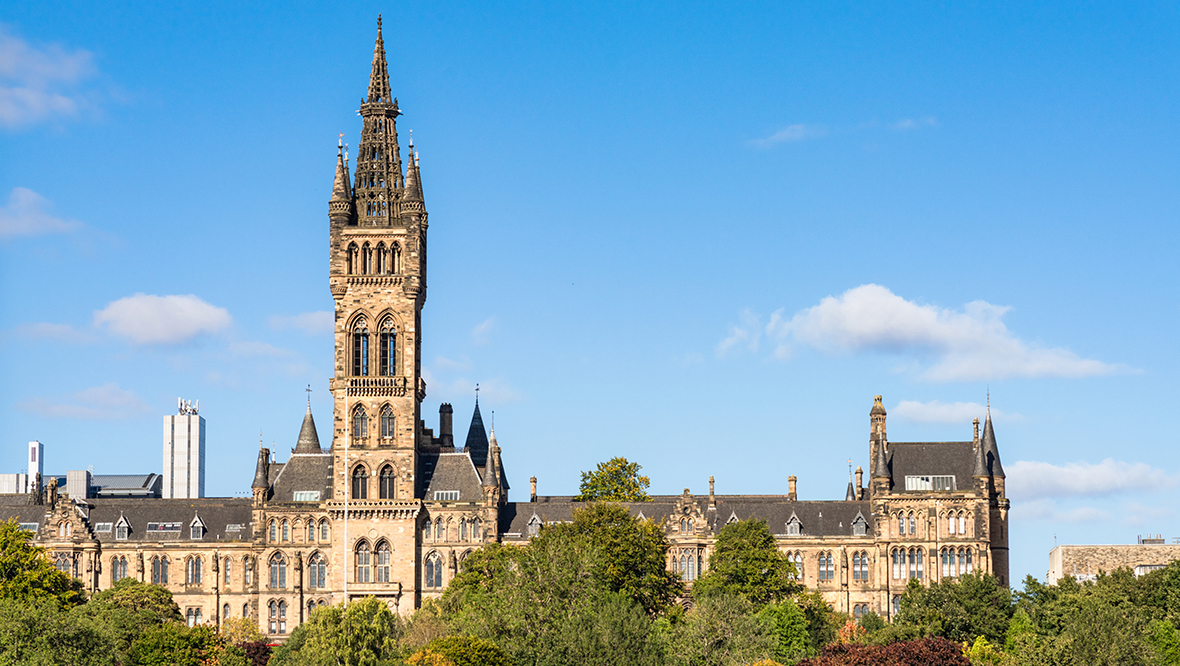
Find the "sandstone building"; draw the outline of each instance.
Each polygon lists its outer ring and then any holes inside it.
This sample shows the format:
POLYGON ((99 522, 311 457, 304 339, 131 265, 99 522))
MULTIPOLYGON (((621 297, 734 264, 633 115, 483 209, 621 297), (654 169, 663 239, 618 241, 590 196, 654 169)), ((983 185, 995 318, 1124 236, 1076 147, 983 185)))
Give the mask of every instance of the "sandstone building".
MULTIPOLYGON (((397 131, 398 103, 391 93, 379 20, 368 93, 359 110, 363 125, 353 170, 339 148, 329 209, 330 291, 335 303, 334 409, 324 449, 309 404, 296 445, 285 463, 260 450, 250 498, 69 497, 51 483, 28 494, 0 497, 0 516, 26 523, 60 568, 83 580, 89 591, 107 588, 125 576, 168 586, 189 622, 216 622, 233 617, 256 618, 262 631, 280 640, 319 606, 372 595, 403 614, 442 592, 468 553, 488 542, 524 543, 546 523, 569 520, 576 506, 571 497, 538 496, 534 477, 528 502, 508 502, 509 487, 495 433, 486 431, 477 403, 464 440, 455 442, 452 406, 441 405, 437 433, 426 425, 420 408, 428 390, 421 376, 421 313, 427 294, 428 219, 418 158, 411 143, 403 156, 397 131)), ((633 513, 662 523, 672 544, 666 564, 690 583, 706 569, 715 534, 728 522, 751 518, 765 519, 807 586, 820 590, 836 609, 857 615, 870 610, 889 616, 909 578, 931 581, 982 568, 1008 583, 1006 483, 990 415, 970 440, 955 442, 889 442, 881 397, 877 395, 869 413, 869 478, 866 486, 860 468, 841 501, 798 501, 794 476, 785 495, 722 495, 685 493, 629 506, 633 513)))

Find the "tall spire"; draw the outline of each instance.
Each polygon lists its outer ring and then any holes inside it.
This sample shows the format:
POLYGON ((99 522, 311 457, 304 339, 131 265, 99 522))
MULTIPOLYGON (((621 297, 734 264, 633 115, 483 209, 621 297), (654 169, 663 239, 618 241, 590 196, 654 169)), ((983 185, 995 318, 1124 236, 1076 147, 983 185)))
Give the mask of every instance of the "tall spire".
MULTIPOLYGON (((487 455, 484 467, 483 480, 483 485, 490 486, 494 486, 498 485, 497 472, 495 465, 495 455, 487 455)), ((498 448, 493 425, 490 432, 489 444, 493 452, 498 448)))
POLYGON ((1005 478, 1005 474, 1001 464, 990 413, 990 397, 985 421, 983 437, 981 447, 987 459, 987 465, 992 476, 1000 478, 1005 478))
POLYGON ((343 133, 338 141, 338 154, 332 194, 329 203, 329 218, 335 224, 348 224, 352 219, 354 210, 352 190, 349 184, 349 173, 342 140, 343 133))
POLYGON ((309 402, 304 418, 295 449, 295 453, 321 453, 321 448, 309 402))
POLYGON ((477 400, 465 444, 465 449, 469 452, 473 464, 477 467, 482 467, 486 464, 489 450, 489 441, 485 429, 477 400))
POLYGON ((392 102, 382 31, 382 19, 379 13, 378 20, 378 28, 367 100, 368 103, 383 102, 392 102))
POLYGON ((268 449, 264 447, 260 449, 256 469, 256 473, 252 485, 252 489, 259 490, 264 490, 270 487, 269 478, 269 459, 270 453, 268 449))
POLYGON ((887 478, 891 476, 888 467, 888 462, 886 454, 886 441, 883 433, 879 433, 879 441, 875 449, 875 455, 871 467, 871 478, 887 478))

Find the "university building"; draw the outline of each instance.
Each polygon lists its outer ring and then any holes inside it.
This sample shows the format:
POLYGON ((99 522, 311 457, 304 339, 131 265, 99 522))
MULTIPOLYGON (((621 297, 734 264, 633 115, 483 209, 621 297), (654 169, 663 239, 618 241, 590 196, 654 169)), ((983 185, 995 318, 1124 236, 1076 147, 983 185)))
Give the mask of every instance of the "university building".
MULTIPOLYGON (((367 97, 361 105, 361 140, 352 166, 339 148, 329 208, 330 291, 335 303, 334 374, 328 385, 335 404, 324 449, 309 405, 290 458, 279 463, 267 448, 259 452, 250 498, 203 498, 201 475, 191 461, 204 455, 203 421, 183 411, 164 439, 177 464, 165 471, 163 495, 65 493, 51 480, 27 493, 0 496, 0 519, 15 518, 33 531, 59 568, 82 580, 91 593, 126 577, 167 586, 191 624, 250 617, 273 639, 283 639, 318 606, 374 595, 402 614, 441 594, 469 552, 491 542, 524 544, 547 523, 570 520, 577 505, 570 496, 539 496, 534 476, 528 502, 508 502, 509 487, 496 434, 485 429, 477 403, 463 441, 455 441, 452 405, 441 405, 435 432, 420 412, 428 388, 421 377, 421 312, 426 300, 428 218, 419 163, 411 142, 403 155, 397 130, 398 103, 391 92, 379 20, 367 97)), ((672 545, 666 565, 690 584, 705 570, 716 533, 730 521, 764 519, 808 586, 820 591, 836 610, 858 615, 870 610, 890 617, 909 578, 933 581, 976 570, 992 572, 1008 585, 1008 505, 1003 472, 990 415, 969 440, 954 442, 889 442, 884 408, 878 395, 869 413, 869 478, 858 468, 841 501, 799 501, 793 476, 784 495, 715 495, 680 494, 628 505, 632 513, 662 524, 672 545)))

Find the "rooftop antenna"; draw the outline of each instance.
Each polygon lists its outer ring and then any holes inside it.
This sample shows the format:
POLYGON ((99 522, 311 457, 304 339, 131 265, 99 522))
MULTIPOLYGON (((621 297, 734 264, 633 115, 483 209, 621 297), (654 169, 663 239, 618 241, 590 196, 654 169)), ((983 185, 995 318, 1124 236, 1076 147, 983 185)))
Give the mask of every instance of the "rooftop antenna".
POLYGON ((848 466, 849 480, 850 484, 852 481, 852 459, 850 459, 846 462, 848 462, 848 466))
POLYGON ((477 406, 478 406, 478 402, 479 392, 480 388, 478 383, 476 383, 475 388, 475 395, 476 393, 475 401, 477 406))
POLYGON ((307 393, 307 397, 308 407, 310 407, 310 395, 312 391, 311 387, 310 389, 310 384, 308 384, 306 389, 305 390, 307 393))

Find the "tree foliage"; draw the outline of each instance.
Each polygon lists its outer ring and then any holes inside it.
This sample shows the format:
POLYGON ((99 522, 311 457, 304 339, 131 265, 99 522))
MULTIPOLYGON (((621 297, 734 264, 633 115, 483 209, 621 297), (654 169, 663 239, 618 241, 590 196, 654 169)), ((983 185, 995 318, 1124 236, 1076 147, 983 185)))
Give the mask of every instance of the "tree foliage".
POLYGON ((825 647, 820 655, 800 662, 800 666, 970 666, 970 662, 964 655, 962 645, 938 637, 909 641, 903 641, 884 645, 837 643, 825 647))
POLYGON ((775 660, 783 664, 794 664, 803 659, 814 654, 811 636, 809 632, 809 622, 803 610, 793 600, 785 600, 778 603, 768 605, 759 613, 760 617, 776 637, 776 642, 773 653, 775 660))
POLYGON ((403 655, 399 642, 406 628, 400 618, 389 610, 385 603, 373 597, 350 603, 346 609, 342 604, 318 609, 309 619, 294 630, 286 643, 275 651, 270 662, 271 666, 316 666, 345 663, 357 666, 391 666, 400 662, 403 655))
POLYGON ((632 463, 622 457, 616 457, 604 463, 599 463, 596 470, 583 472, 580 487, 580 494, 573 499, 580 502, 602 501, 609 502, 641 502, 652 501, 646 491, 650 484, 650 479, 639 474, 641 467, 638 463, 632 463))
POLYGON ((941 636, 959 643, 974 641, 976 637, 983 636, 993 644, 1002 644, 1013 610, 1011 594, 994 576, 984 573, 972 573, 956 578, 948 578, 925 585, 915 579, 911 579, 901 603, 896 623, 920 628, 926 635, 941 636))
POLYGON ((56 569, 45 554, 44 549, 31 543, 31 533, 21 528, 14 518, 0 523, 0 597, 28 601, 43 599, 53 599, 61 608, 68 608, 84 602, 84 596, 81 582, 56 569))
POLYGON ((722 593, 742 596, 758 607, 786 599, 803 588, 794 580, 795 566, 778 550, 776 542, 765 521, 752 519, 729 523, 718 532, 709 562, 709 570, 694 583, 694 597, 701 597, 722 593))
POLYGON ((773 656, 776 640, 774 630, 755 615, 753 604, 742 595, 722 593, 702 597, 668 633, 667 664, 678 666, 736 666, 767 659, 773 656))
POLYGON ((513 666, 513 662, 503 650, 493 642, 473 636, 454 635, 437 638, 431 642, 424 648, 410 657, 409 663, 425 665, 439 660, 430 658, 431 655, 439 655, 445 658, 446 663, 455 666, 513 666))
POLYGON ((106 627, 86 615, 61 609, 57 598, 42 596, 29 599, 0 598, 0 664, 66 665, 85 664, 98 666, 115 665, 120 652, 113 633, 106 627))

